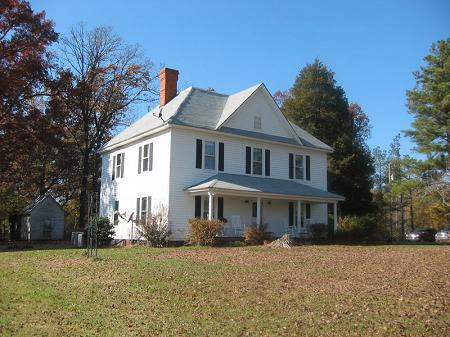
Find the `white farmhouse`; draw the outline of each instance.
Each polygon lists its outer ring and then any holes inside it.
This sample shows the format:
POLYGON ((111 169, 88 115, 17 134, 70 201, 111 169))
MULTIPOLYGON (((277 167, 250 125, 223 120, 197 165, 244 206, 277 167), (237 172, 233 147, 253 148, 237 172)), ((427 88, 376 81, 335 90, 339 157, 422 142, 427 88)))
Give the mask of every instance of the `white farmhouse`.
POLYGON ((126 221, 133 213, 142 219, 161 205, 167 208, 172 240, 185 240, 188 219, 195 217, 217 218, 226 220, 223 236, 242 236, 245 224, 265 224, 268 231, 278 236, 288 232, 294 235, 305 233, 312 223, 328 223, 328 204, 334 205, 334 229, 336 228, 337 204, 343 197, 327 191, 327 154, 332 152, 331 148, 285 118, 263 83, 231 95, 221 94, 213 91, 190 87, 177 93, 178 71, 164 67, 160 73, 160 105, 108 142, 102 150, 102 168, 100 208, 101 214, 117 221, 116 239, 128 239, 135 238, 132 222, 126 221), (117 212, 126 216, 118 218, 117 212))

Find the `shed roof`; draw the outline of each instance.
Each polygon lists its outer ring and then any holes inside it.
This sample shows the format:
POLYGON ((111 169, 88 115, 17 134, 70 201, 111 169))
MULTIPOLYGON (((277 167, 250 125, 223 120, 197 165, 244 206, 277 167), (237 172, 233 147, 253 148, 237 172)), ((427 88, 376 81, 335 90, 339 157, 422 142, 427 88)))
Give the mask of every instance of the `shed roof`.
POLYGON ((31 203, 21 210, 20 214, 28 214, 35 208, 48 198, 51 198, 55 203, 59 205, 59 203, 49 194, 46 194, 42 195, 33 200, 31 203))

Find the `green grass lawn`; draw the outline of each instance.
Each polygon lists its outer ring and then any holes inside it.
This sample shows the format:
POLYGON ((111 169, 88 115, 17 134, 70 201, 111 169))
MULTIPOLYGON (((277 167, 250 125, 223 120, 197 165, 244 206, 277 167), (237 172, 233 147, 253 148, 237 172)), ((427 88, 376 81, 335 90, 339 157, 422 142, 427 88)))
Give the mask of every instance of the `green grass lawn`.
POLYGON ((155 249, 143 247, 106 249, 99 250, 99 260, 87 259, 82 250, 66 249, 0 252, 0 336, 286 336, 313 335, 362 336, 425 335, 450 336, 450 246, 402 246, 302 246, 287 250, 258 247, 223 248, 177 248, 155 249))

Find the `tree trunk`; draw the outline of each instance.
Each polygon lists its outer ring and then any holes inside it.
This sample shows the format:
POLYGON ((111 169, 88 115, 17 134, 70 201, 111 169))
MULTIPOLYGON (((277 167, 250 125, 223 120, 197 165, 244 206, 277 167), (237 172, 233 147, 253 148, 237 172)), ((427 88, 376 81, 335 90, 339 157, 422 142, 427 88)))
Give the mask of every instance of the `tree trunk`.
POLYGON ((393 225, 392 208, 392 201, 390 201, 389 206, 389 214, 390 230, 390 241, 392 244, 393 238, 393 225))
POLYGON ((404 212, 404 206, 403 202, 404 198, 402 193, 400 196, 400 203, 401 211, 400 209, 401 217, 401 227, 402 239, 404 238, 405 234, 405 229, 404 212))
POLYGON ((413 202, 413 196, 411 188, 409 191, 410 201, 410 222, 411 230, 414 231, 414 219, 413 202))
POLYGON ((78 228, 85 228, 87 224, 87 197, 88 187, 89 165, 89 151, 85 148, 82 159, 81 175, 80 188, 79 205, 79 209, 78 228))

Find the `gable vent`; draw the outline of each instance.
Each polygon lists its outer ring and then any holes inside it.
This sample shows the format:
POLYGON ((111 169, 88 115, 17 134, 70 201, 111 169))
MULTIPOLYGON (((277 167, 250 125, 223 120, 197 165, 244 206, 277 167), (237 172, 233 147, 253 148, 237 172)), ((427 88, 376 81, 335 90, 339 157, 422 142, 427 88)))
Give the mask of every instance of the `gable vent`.
POLYGON ((262 121, 260 116, 254 116, 254 129, 261 130, 262 126, 262 121))

